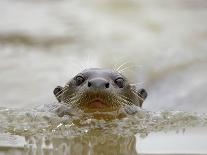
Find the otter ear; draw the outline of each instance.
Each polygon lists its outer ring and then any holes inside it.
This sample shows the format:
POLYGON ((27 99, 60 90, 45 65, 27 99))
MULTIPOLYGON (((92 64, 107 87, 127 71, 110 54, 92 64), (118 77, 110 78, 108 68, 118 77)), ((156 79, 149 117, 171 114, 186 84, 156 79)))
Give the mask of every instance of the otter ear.
POLYGON ((59 103, 60 101, 61 103, 61 97, 60 96, 62 95, 60 95, 63 89, 63 87, 59 86, 57 86, 54 90, 53 92, 55 96, 59 103))
POLYGON ((146 90, 142 88, 138 90, 137 89, 136 85, 132 84, 130 84, 131 87, 136 93, 139 97, 140 99, 139 100, 140 102, 139 103, 141 108, 144 101, 147 97, 148 95, 146 90))
POLYGON ((142 99, 140 103, 140 107, 142 107, 142 105, 145 99, 146 99, 148 94, 147 94, 146 90, 142 88, 143 89, 139 89, 138 92, 138 96, 142 99))
POLYGON ((145 89, 141 88, 143 89, 139 89, 138 91, 138 95, 144 100, 146 99, 148 95, 145 89))

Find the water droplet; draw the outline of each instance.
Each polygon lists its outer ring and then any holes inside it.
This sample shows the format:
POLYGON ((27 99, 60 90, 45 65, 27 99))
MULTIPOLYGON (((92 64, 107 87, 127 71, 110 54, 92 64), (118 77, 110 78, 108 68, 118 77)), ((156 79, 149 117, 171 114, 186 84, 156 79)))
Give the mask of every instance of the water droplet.
POLYGON ((62 126, 64 124, 60 123, 57 127, 58 128, 62 126))

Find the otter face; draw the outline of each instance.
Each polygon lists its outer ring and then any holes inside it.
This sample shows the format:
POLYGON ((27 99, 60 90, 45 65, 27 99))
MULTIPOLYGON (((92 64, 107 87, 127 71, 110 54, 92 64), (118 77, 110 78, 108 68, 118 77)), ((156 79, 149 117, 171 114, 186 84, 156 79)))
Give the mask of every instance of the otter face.
POLYGON ((105 69, 91 68, 93 69, 87 69, 83 71, 77 75, 72 79, 63 87, 58 86, 54 90, 54 94, 59 102, 67 104, 72 108, 79 108, 87 112, 100 111, 114 111, 118 110, 122 107, 126 106, 135 105, 141 107, 143 103, 147 96, 147 92, 143 89, 138 89, 129 83, 128 79, 118 72, 113 70, 105 69))

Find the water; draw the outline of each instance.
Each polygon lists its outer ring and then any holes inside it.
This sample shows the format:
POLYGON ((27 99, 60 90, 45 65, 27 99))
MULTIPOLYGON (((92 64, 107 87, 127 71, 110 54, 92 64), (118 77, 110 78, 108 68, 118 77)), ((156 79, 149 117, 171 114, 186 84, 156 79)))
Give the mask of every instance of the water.
MULTIPOLYGON (((183 112, 152 112, 141 110, 135 115, 127 117, 121 120, 114 119, 109 121, 105 120, 97 120, 90 116, 78 117, 65 116, 63 117, 58 117, 54 114, 46 112, 41 112, 34 110, 23 110, 25 111, 14 109, 4 109, 2 108, 0 112, 1 120, 1 127, 0 131, 1 141, 1 148, 12 148, 22 148, 22 153, 41 154, 63 154, 99 154, 104 152, 104 154, 137 154, 135 134, 140 138, 145 138, 150 134, 162 131, 167 133, 174 130, 178 133, 180 131, 184 133, 191 127, 206 127, 207 123, 207 115, 202 114, 202 115, 183 112), (18 135, 22 137, 15 137, 10 135, 18 135)), ((15 149, 13 152, 18 154, 15 149)))
MULTIPOLYGON (((29 154, 63 154, 76 153, 72 148, 80 148, 84 150, 74 149, 78 151, 85 151, 90 155, 108 150, 119 154, 129 152, 134 154, 145 148, 141 153, 149 153, 149 143, 142 142, 146 139, 153 143, 153 134, 158 135, 166 131, 167 135, 161 135, 160 140, 170 136, 172 131, 190 131, 190 137, 194 137, 198 143, 189 144, 189 148, 194 148, 195 152, 203 149, 197 149, 192 146, 200 146, 204 149, 203 153, 207 152, 204 148, 205 138, 199 140, 195 135, 206 137, 206 115, 207 109, 206 102, 207 84, 206 80, 207 74, 206 70, 207 64, 207 2, 202 0, 197 1, 193 0, 188 1, 180 0, 136 1, 132 0, 128 1, 107 0, 100 2, 92 0, 86 1, 43 1, 1 0, 0 5, 1 12, 0 17, 0 85, 0 107, 4 107, 0 111, 1 124, 0 129, 0 144, 0 153, 11 154, 23 152, 29 154), (54 102, 53 89, 58 85, 63 85, 72 77, 84 68, 93 67, 113 68, 125 63, 127 68, 124 74, 139 87, 147 88, 149 96, 143 106, 144 110, 137 116, 113 122, 102 122, 88 119, 90 123, 80 129, 71 126, 71 118, 60 118, 48 113, 32 111, 35 107, 54 102), (98 131, 88 132, 100 125, 107 131, 116 131, 116 133, 105 133, 98 131), (12 143, 4 139, 15 139, 19 142, 19 146, 12 143), (137 134, 144 139, 139 143, 139 138, 133 135, 137 134), (190 127, 197 127, 192 133, 190 127), (10 144, 6 147, 2 147, 6 144, 10 144)), ((188 139, 181 136, 174 136, 177 141, 188 139)), ((165 144, 159 141, 159 146, 163 149, 165 144)), ((171 149, 164 149, 166 153, 171 149)))

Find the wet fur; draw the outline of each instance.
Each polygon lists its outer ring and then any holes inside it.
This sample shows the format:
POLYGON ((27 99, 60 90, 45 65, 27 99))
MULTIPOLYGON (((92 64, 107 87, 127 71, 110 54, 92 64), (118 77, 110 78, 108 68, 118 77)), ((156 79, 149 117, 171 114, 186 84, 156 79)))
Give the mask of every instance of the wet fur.
POLYGON ((125 111, 128 113, 135 113, 135 108, 131 108, 134 107, 142 107, 142 105, 147 96, 147 92, 143 89, 139 89, 134 85, 129 83, 128 79, 125 77, 120 73, 118 71, 101 69, 88 69, 78 74, 84 75, 84 74, 88 75, 89 78, 85 81, 85 83, 80 86, 76 86, 75 83, 74 78, 69 81, 64 87, 59 86, 54 89, 54 94, 58 101, 59 102, 65 105, 68 105, 69 108, 75 110, 79 109, 87 111, 91 100, 98 98, 107 104, 107 108, 105 109, 101 109, 99 110, 103 112, 112 111, 116 111, 122 109, 126 109, 125 111), (88 80, 93 78, 99 76, 106 79, 109 79, 110 83, 110 89, 100 89, 94 90, 87 87, 86 84, 88 80), (123 88, 117 88, 117 86, 113 83, 113 79, 115 76, 119 76, 123 78, 125 80, 125 84, 123 88), (125 108, 127 107, 132 107, 130 108, 125 108))

